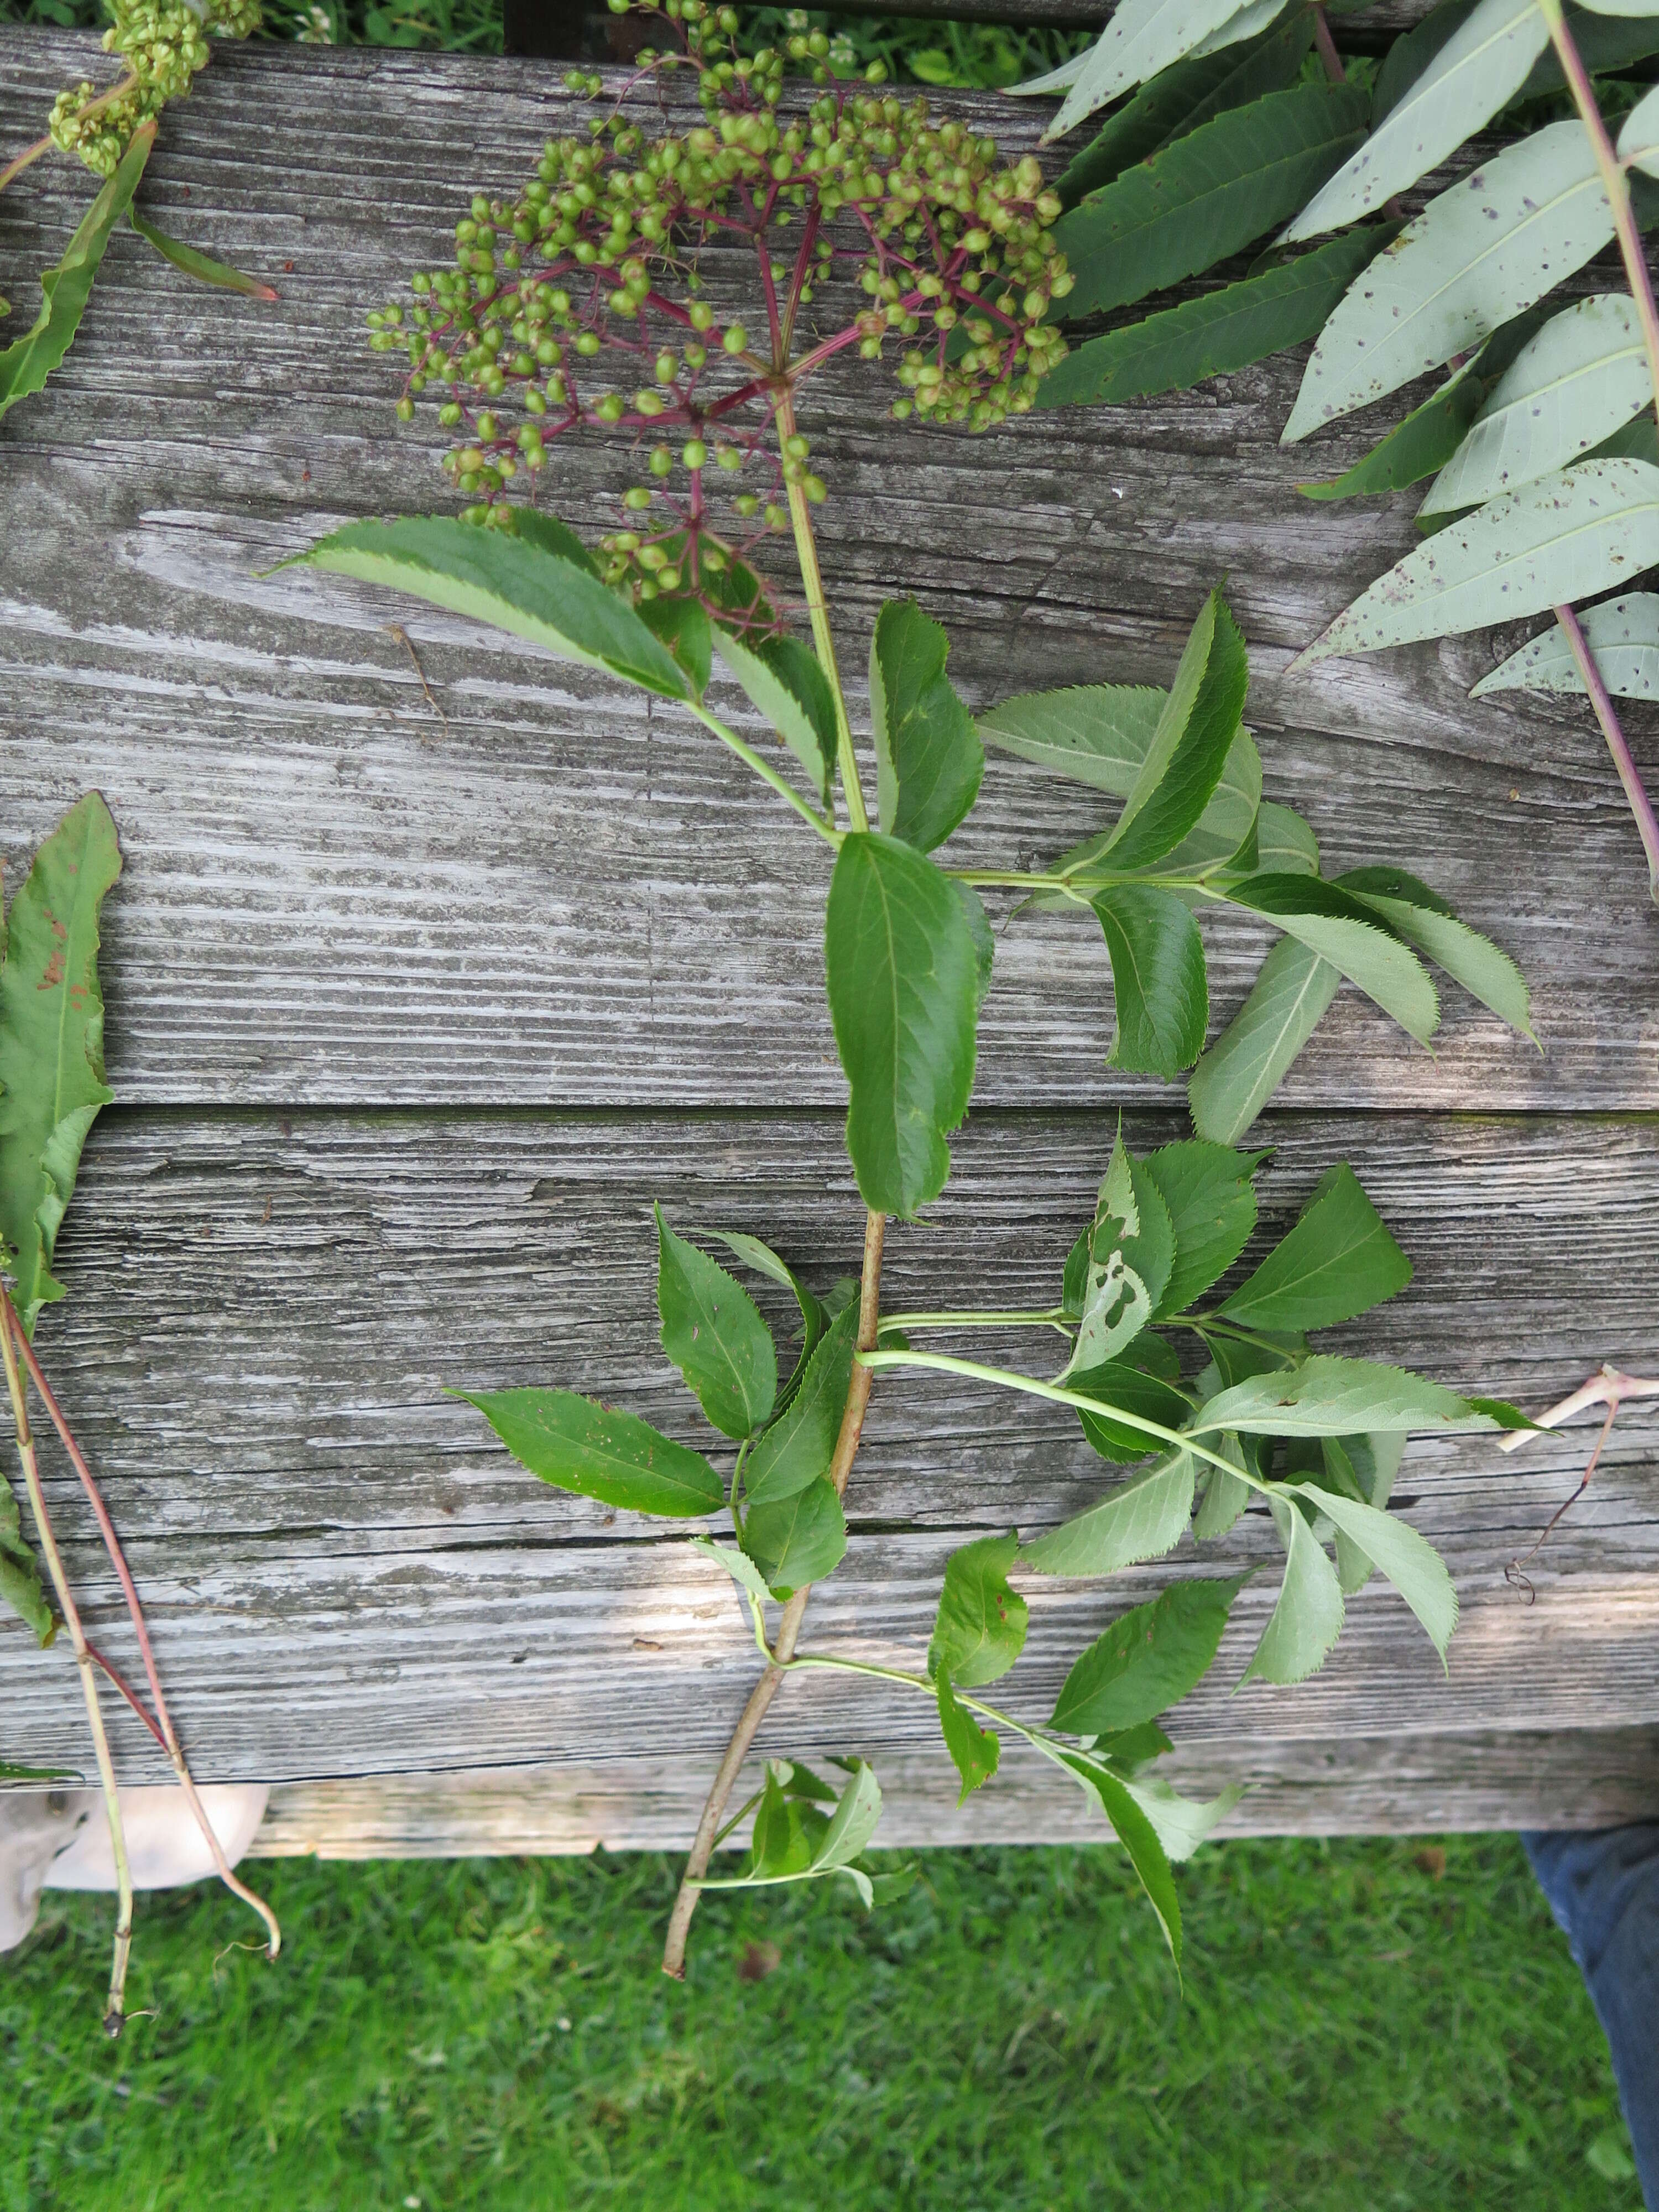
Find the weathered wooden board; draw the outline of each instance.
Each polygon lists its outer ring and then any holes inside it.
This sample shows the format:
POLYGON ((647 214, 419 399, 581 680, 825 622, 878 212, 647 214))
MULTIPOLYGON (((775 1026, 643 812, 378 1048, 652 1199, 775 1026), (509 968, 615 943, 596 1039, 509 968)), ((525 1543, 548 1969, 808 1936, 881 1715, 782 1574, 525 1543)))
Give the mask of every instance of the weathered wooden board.
MULTIPOLYGON (((143 191, 160 220, 276 278, 285 298, 272 309, 192 289, 127 235, 114 240, 82 341, 64 372, 0 428, 0 846, 14 867, 71 793, 97 781, 125 828, 131 869, 112 914, 112 1052, 124 1097, 143 1101, 833 1102, 840 1096, 817 950, 825 871, 805 830, 685 717, 399 601, 327 579, 256 574, 348 515, 444 503, 428 441, 396 433, 392 371, 362 347, 360 314, 436 254, 463 188, 518 177, 564 101, 552 65, 229 49, 168 130, 143 191), (419 646, 441 706, 435 715, 386 622, 401 618, 419 646)), ((1297 372, 1284 361, 1165 402, 1028 418, 991 444, 885 421, 884 380, 856 362, 825 379, 812 426, 834 496, 823 515, 849 671, 860 671, 874 605, 910 587, 953 629, 953 670, 971 700, 1094 677, 1167 680, 1188 620, 1224 570, 1254 649, 1254 703, 1272 793, 1307 810, 1334 859, 1408 861, 1512 950, 1535 979, 1542 1058, 1452 990, 1437 1060, 1346 993, 1285 1091, 1293 1104, 1644 1106, 1659 1094, 1658 957, 1638 848, 1594 720, 1571 704, 1468 703, 1466 686, 1510 640, 1453 642, 1283 678, 1290 652, 1412 539, 1409 507, 1310 508, 1294 485, 1361 450, 1367 429, 1287 456, 1276 445, 1297 372)), ((1091 926, 1060 916, 1009 927, 983 1028, 981 1101, 1151 1098, 1154 1086, 1104 1076, 1109 970, 1091 926)), ((1100 818, 1087 794, 1000 759, 960 857, 1001 866, 1055 852, 1100 818)), ((42 163, 0 200, 0 288, 17 298, 85 194, 78 170, 42 163)), ((18 136, 82 46, 10 37, 0 136, 18 136)), ((561 451, 556 503, 592 526, 627 479, 626 458, 591 441, 561 451)), ((1218 1023, 1239 1003, 1267 939, 1224 920, 1213 928, 1212 1007, 1218 1023)), ((1015 145, 1031 137, 1029 108, 979 101, 1015 145)), ((1637 744, 1659 761, 1640 709, 1637 744)))
MULTIPOLYGON (((519 1472, 446 1385, 555 1380, 626 1402, 689 1439, 717 1449, 654 1344, 653 1196, 681 1224, 719 1222, 769 1236, 824 1282, 853 1262, 861 1220, 833 1117, 374 1116, 115 1113, 99 1126, 63 1255, 72 1297, 40 1331, 128 1537, 189 1741, 210 1778, 337 1774, 613 1753, 715 1748, 756 1662, 729 1583, 673 1531, 541 1488, 519 1472)), ((1571 1489, 1589 1441, 1581 1428, 1504 1457, 1484 1440, 1414 1445, 1398 1495, 1453 1565, 1467 1608, 1449 1683, 1404 1607, 1378 1588, 1360 1597, 1334 1661, 1304 1689, 1228 1693, 1273 1599, 1273 1576, 1244 1594, 1216 1681, 1182 1711, 1184 1733, 1212 1741, 1659 1720, 1659 1540, 1653 1517, 1654 1418, 1632 1410, 1589 1492, 1529 1571, 1539 1595, 1527 1607, 1502 1573, 1571 1489)), ((1607 1356, 1634 1363, 1659 1336, 1659 1283, 1650 1263, 1659 1215, 1659 1144, 1650 1120, 1279 1116, 1262 1234, 1281 1229, 1337 1152, 1352 1159, 1419 1266, 1407 1293, 1332 1340, 1542 1405, 1607 1356)), ((855 1654, 923 1653, 945 1556, 965 1534, 1057 1522, 1114 1481, 1066 1413, 940 1376, 879 1385, 849 1497, 853 1556, 813 1605, 813 1638, 855 1654)), ((888 1310, 1047 1301, 1111 1140, 1103 1115, 987 1114, 972 1122, 933 1228, 894 1231, 886 1278, 888 1310)), ((1116 1611, 1161 1587, 1171 1568, 1153 1566, 1103 1586, 1030 1584, 1036 1623, 1021 1694, 1051 1698, 1068 1658, 1116 1611)), ((76 1722, 74 1670, 0 1626, 0 1698, 13 1756, 59 1753, 76 1722)), ((935 1724, 924 1705, 814 1679, 791 1702, 811 1742, 928 1742, 935 1724)), ((99 1632, 125 1649, 113 1591, 65 1471, 55 1459, 51 1493, 99 1632)), ((1220 1565, 1278 1556, 1266 1519, 1250 1515, 1212 1555, 1220 1565)), ((1179 1126, 1171 1116, 1131 1121, 1131 1141, 1148 1146, 1179 1126)), ((991 1352, 1054 1362, 1044 1344, 1001 1339, 991 1352)))
MULTIPOLYGON (((1562 1735, 1516 1732, 1272 1744, 1203 1743, 1180 1752, 1160 1770, 1187 1795, 1201 1796, 1237 1782, 1248 1793, 1218 1827, 1218 1835, 1442 1833, 1509 1826, 1590 1827, 1654 1817, 1659 1811, 1659 1729, 1601 1729, 1562 1735)), ((585 1853, 597 1847, 681 1849, 702 1806, 707 1771, 678 1760, 654 1765, 501 1769, 463 1777, 407 1775, 350 1782, 278 1784, 252 1848, 254 1856, 344 1858, 585 1853)), ((1100 1841, 1103 1823, 1083 1796, 1043 1764, 1024 1768, 1012 1753, 991 1788, 960 1808, 956 1774, 941 1752, 884 1760, 881 1844, 888 1847, 1100 1841)), ((739 1803, 758 1778, 751 1769, 738 1784, 739 1803)))

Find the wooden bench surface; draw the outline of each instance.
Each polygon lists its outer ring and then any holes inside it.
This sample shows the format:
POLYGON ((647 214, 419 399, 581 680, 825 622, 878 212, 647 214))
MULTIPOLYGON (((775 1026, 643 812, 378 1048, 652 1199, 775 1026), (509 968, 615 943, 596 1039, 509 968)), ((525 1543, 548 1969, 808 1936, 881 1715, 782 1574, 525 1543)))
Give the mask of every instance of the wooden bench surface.
MULTIPOLYGON (((686 717, 507 640, 334 578, 259 573, 344 518, 443 506, 432 442, 393 423, 394 368, 364 349, 360 317, 443 253, 460 202, 518 180, 566 106, 557 64, 265 46, 224 49, 163 131, 142 196, 155 221, 278 284, 270 308, 201 290, 118 234, 70 363, 0 427, 0 844, 9 877, 80 790, 105 792, 128 855, 105 933, 112 1083, 59 1251, 70 1293, 39 1335, 129 1543, 182 1727, 204 1778, 277 1780, 271 1848, 664 1842, 681 1834, 756 1665, 730 1585, 678 1534, 543 1489, 517 1471, 444 1387, 555 1380, 621 1400, 690 1440, 697 1420, 655 1343, 650 1209, 763 1233, 822 1281, 854 1268, 862 1218, 839 1136, 844 1091, 822 996, 823 862, 791 819, 686 717), (472 1774, 465 1814, 421 1779, 472 1774), (379 1777, 368 1796, 319 1799, 314 1784, 379 1777), (435 708, 387 622, 406 627, 435 708)), ((1281 1229, 1330 1159, 1350 1159, 1418 1266, 1412 1288, 1339 1341, 1540 1407, 1607 1358, 1651 1364, 1659 1335, 1659 921, 1605 745, 1580 705, 1464 696, 1519 631, 1283 674, 1292 652, 1413 539, 1410 502, 1315 507, 1294 489, 1360 453, 1388 410, 1292 453, 1278 447, 1298 366, 1282 361, 1145 406, 1031 416, 988 441, 887 422, 881 374, 839 365, 808 407, 843 661, 859 690, 873 608, 908 589, 952 632, 952 673, 972 703, 1068 681, 1165 681, 1200 599, 1222 573, 1248 639, 1267 791, 1309 815, 1331 860, 1413 866, 1519 959, 1534 986, 1541 1054, 1451 988, 1433 1058, 1346 991, 1267 1116, 1264 1224, 1281 1229)), ((1448 1680, 1399 1601, 1370 1589, 1326 1669, 1303 1688, 1228 1693, 1273 1589, 1246 1591, 1215 1677, 1180 1711, 1181 1778, 1252 1778, 1238 1826, 1407 1827, 1614 1818, 1659 1801, 1658 1419, 1624 1416, 1593 1488, 1532 1567, 1529 1606, 1502 1573, 1570 1489, 1589 1440, 1581 1428, 1505 1459, 1483 1442, 1414 1445, 1399 1493, 1454 1566, 1465 1609, 1448 1680)), ((1123 1111, 1137 1146, 1181 1133, 1178 1093, 1106 1071, 1110 975, 1099 940, 1066 920, 1019 917, 1001 933, 973 1112, 937 1222, 895 1235, 889 1279, 899 1304, 1047 1300, 1123 1111)), ((1066 1414, 922 1378, 878 1391, 849 1497, 851 1557, 810 1613, 808 1637, 862 1655, 921 1652, 944 1558, 967 1531, 1048 1525, 1099 1492, 1106 1473, 1066 1414)), ((895 1782, 897 1840, 955 1794, 927 1706, 817 1680, 775 1705, 764 1748, 866 1750, 895 1782)), ((1006 867, 1060 849, 1100 818, 1086 794, 994 757, 963 860, 1006 867)), ((82 1725, 73 1668, 0 1621, 0 1751, 79 1761, 82 1725)), ((52 160, 0 197, 0 289, 26 315, 89 189, 79 165, 52 160)), ((1098 1586, 1032 1583, 1033 1635, 1014 1692, 1044 1711, 1068 1654, 1168 1576, 1163 1565, 1098 1586)), ((90 40, 0 33, 0 148, 24 142, 90 40)), ((1078 1832, 1072 1802, 1015 1762, 947 1832, 1036 1839, 1078 1832)), ((561 447, 552 504, 589 532, 613 517, 626 462, 592 440, 561 447)), ((112 1584, 58 1461, 52 1492, 92 1621, 125 1651, 112 1584)), ((1215 1020, 1241 1000, 1265 940, 1228 921, 1210 935, 1215 1020)), ((1038 119, 1013 101, 962 101, 1020 149, 1038 119)), ((1266 1518, 1247 1515, 1221 1555, 1273 1557, 1266 1518)), ((1659 772, 1652 717, 1632 712, 1632 743, 1659 772)), ((152 1776, 144 1740, 119 1729, 127 1771, 152 1776)))

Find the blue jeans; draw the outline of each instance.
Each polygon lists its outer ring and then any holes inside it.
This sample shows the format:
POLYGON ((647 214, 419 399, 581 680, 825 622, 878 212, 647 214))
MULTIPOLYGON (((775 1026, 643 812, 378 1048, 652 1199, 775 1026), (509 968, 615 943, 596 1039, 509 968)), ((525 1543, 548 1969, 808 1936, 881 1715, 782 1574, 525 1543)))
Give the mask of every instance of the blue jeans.
POLYGON ((1526 1832, 1521 1839, 1555 1918, 1565 1933, 1606 2035, 1645 2202, 1650 2212, 1659 2212, 1659 1822, 1595 1831, 1526 1832))

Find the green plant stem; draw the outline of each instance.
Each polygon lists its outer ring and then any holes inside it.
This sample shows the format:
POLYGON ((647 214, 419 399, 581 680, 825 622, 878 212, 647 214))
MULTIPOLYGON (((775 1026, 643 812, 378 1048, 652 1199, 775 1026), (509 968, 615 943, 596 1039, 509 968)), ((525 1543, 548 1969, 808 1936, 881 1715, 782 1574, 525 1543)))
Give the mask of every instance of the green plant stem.
POLYGON ((904 1365, 952 1374, 1012 1389, 1084 1411, 1106 1416, 1169 1446, 1180 1449, 1265 1492, 1268 1487, 1242 1468, 1196 1442, 1193 1435, 1178 1431, 1105 1401, 1018 1372, 945 1355, 892 1351, 860 1351, 856 1354, 856 1364, 877 1370, 904 1365))
MULTIPOLYGON (((792 1660, 811 1591, 810 1583, 797 1590, 785 1606, 766 1670, 755 1684, 725 1752, 701 1816, 667 1925, 662 1971, 674 1979, 684 1979, 686 1942, 699 1894, 730 1796, 765 1715, 792 1660)), ((829 1478, 842 1497, 860 1441, 872 1380, 870 1370, 854 1360, 829 1478)), ((882 1212, 867 1212, 860 1282, 858 1346, 860 1351, 873 1347, 879 1323, 879 1291, 885 1220, 882 1212)))
MULTIPOLYGON (((836 719, 838 764, 854 831, 866 833, 870 825, 861 787, 847 708, 841 683, 808 501, 803 483, 785 479, 796 547, 817 657, 831 690, 836 719)), ((786 385, 775 399, 775 414, 781 445, 797 434, 791 389, 786 385)))
POLYGON ((1215 1315, 1174 1317, 1159 1326, 1185 1328, 1206 1337, 1213 1334, 1269 1352, 1283 1358, 1288 1348, 1266 1336, 1215 1315))
POLYGON ((69 1630, 81 1677, 105 1802, 118 1887, 118 1915, 104 2026, 112 2039, 119 2036, 124 2022, 124 1999, 133 1924, 133 1894, 117 1784, 100 1703, 93 1662, 47 1511, 28 1418, 23 1379, 19 1368, 9 1326, 0 1322, 0 1344, 26 1486, 40 1540, 62 1616, 69 1630))
POLYGON ((994 1328, 1049 1327, 1068 1335, 1077 1325, 1058 1308, 1042 1311, 974 1310, 882 1315, 880 1331, 929 1328, 994 1328))
POLYGON ((833 823, 813 809, 758 752, 701 704, 687 700, 690 711, 741 759, 787 801, 817 833, 838 849, 844 835, 833 823))
MULTIPOLYGON (((125 1556, 97 1485, 7 1294, 0 1288, 0 1331, 9 1328, 36 1389, 71 1461, 95 1517, 108 1556, 120 1583, 139 1647, 155 1709, 155 1723, 143 1716, 159 1737, 211 1856, 219 1880, 261 1917, 268 1930, 267 1958, 276 1960, 283 1942, 280 1924, 268 1904, 240 1880, 232 1869, 201 1800, 171 1717, 160 1679, 143 1612, 125 1556)), ((137 1702, 105 1662, 100 1662, 137 1708, 137 1702)), ((94 1661, 100 1656, 88 1647, 94 1661)))
MULTIPOLYGON (((1659 318, 1638 223, 1635 216, 1625 171, 1600 111, 1590 77, 1566 22, 1561 0, 1539 0, 1550 37, 1591 146, 1613 219, 1616 237, 1642 332, 1654 398, 1656 420, 1659 422, 1659 318)), ((1636 820, 1650 867, 1650 896, 1659 904, 1659 825, 1605 684, 1571 608, 1559 606, 1554 610, 1587 690, 1636 820)))

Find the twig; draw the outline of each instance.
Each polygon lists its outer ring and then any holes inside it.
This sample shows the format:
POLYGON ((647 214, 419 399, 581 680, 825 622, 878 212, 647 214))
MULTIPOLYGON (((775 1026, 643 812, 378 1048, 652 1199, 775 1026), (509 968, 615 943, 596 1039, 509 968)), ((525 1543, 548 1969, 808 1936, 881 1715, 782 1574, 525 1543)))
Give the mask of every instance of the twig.
POLYGON ((1526 1445, 1539 1429, 1552 1430, 1562 1425, 1577 1413, 1592 1407, 1606 1405, 1615 1408, 1627 1400, 1659 1397, 1659 1379, 1637 1377, 1625 1373, 1605 1363, 1598 1373, 1539 1417, 1533 1429, 1513 1431, 1498 1439, 1498 1449, 1509 1454, 1526 1445))
POLYGON ((161 1684, 142 1604, 123 1550, 99 1488, 7 1294, 0 1288, 0 1337, 9 1346, 14 1334, 32 1379, 74 1467, 92 1509, 107 1553, 119 1581, 138 1644, 160 1729, 146 1713, 142 1716, 161 1738, 222 1882, 259 1916, 268 1929, 267 1957, 274 1960, 281 1951, 281 1926, 270 1905, 240 1880, 230 1865, 202 1802, 174 1727, 161 1684))
POLYGON ((447 739, 452 735, 447 717, 430 686, 413 642, 402 625, 392 622, 383 626, 388 633, 405 647, 427 702, 439 720, 447 739))
MULTIPOLYGON (((767 1711, 793 1658, 811 1590, 809 1584, 794 1592, 783 1611, 774 1647, 774 1660, 755 1685, 725 1753, 701 1816, 668 1924, 662 1971, 674 1979, 684 1979, 687 1936, 727 1801, 767 1711)), ((830 1477, 842 1497, 858 1449, 872 1382, 872 1371, 854 1360, 830 1477)), ((878 1327, 880 1275, 884 1235, 884 1215, 872 1211, 867 1214, 861 1279, 858 1346, 862 1351, 874 1348, 878 1327)))
POLYGON ((1583 1495, 1592 1477, 1616 1419, 1619 1404, 1616 1400, 1609 1405, 1608 1411, 1577 1489, 1556 1510, 1528 1551, 1511 1560, 1504 1568, 1504 1577, 1510 1586, 1524 1593, 1526 1602, 1532 1603, 1534 1593, 1529 1579, 1522 1570, 1534 1557, 1561 1519, 1583 1495))
POLYGON ((26 149, 0 172, 0 191, 3 191, 21 172, 50 150, 54 142, 48 134, 26 149))
POLYGON ((124 2020, 124 1994, 131 1944, 133 1895, 117 1784, 100 1704, 92 1660, 47 1512, 28 1419, 23 1380, 13 1346, 9 1301, 6 1321, 0 1323, 0 1344, 26 1486, 39 1537, 62 1615, 68 1627, 80 1673, 103 1793, 117 1879, 118 1912, 104 2027, 112 2039, 120 2034, 124 2020))
POLYGON ((1600 724, 1638 830, 1650 868, 1650 897, 1659 904, 1659 823, 1626 741, 1611 697, 1573 608, 1565 605, 1555 607, 1556 618, 1566 637, 1600 724))
POLYGON ((99 1648, 88 1641, 88 1650, 94 1662, 144 1724, 157 1742, 165 1749, 165 1739, 158 1723, 143 1700, 120 1672, 99 1648))

